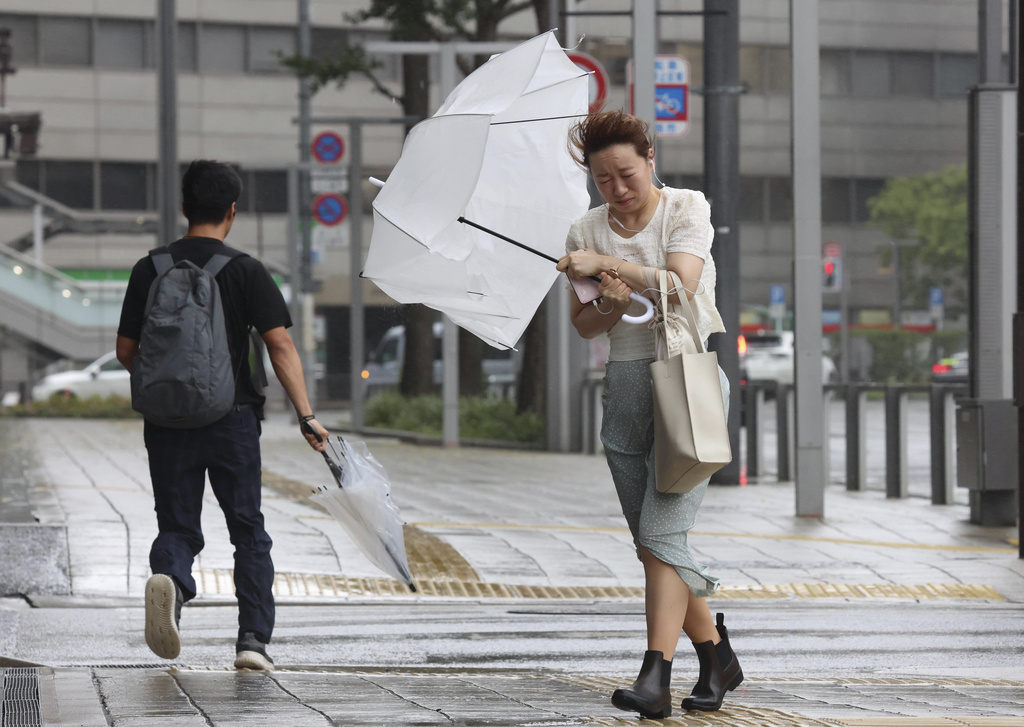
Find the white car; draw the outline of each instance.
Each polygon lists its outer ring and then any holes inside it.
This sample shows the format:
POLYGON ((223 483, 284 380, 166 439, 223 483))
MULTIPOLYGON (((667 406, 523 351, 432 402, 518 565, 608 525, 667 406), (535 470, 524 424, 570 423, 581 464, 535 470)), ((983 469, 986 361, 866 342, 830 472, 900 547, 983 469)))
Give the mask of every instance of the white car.
MULTIPOLYGON (((740 358, 741 380, 770 380, 782 384, 792 385, 794 381, 794 333, 790 331, 763 331, 745 336, 746 346, 745 353, 741 343, 740 358)), ((822 376, 824 384, 835 380, 837 372, 835 364, 828 356, 823 354, 822 359, 822 376)))
POLYGON ((110 396, 131 397, 130 382, 130 374, 116 358, 115 352, 111 351, 82 369, 51 374, 43 377, 32 389, 32 399, 38 401, 45 400, 57 392, 80 398, 95 396, 105 397, 110 396))

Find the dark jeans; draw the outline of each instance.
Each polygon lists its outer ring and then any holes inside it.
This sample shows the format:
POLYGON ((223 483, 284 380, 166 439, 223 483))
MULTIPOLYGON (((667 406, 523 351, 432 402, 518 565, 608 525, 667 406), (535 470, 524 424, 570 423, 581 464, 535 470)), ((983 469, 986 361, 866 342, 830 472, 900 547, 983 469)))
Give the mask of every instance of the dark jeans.
POLYGON ((272 591, 274 568, 270 554, 272 540, 265 530, 261 506, 260 422, 251 408, 232 412, 213 424, 197 429, 170 429, 146 423, 144 430, 159 530, 150 552, 150 565, 153 573, 167 574, 176 579, 186 602, 196 596, 196 585, 191 573, 194 558, 204 547, 201 518, 206 473, 225 517, 231 541, 235 548, 234 580, 239 609, 239 636, 251 630, 262 643, 269 643, 274 624, 275 609, 272 591))

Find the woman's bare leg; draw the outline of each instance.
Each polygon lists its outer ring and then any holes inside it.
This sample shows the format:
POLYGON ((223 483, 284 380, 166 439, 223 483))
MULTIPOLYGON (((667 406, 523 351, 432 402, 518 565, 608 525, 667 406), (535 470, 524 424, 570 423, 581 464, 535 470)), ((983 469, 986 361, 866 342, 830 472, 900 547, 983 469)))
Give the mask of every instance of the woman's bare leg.
POLYGON ((645 571, 645 605, 649 650, 662 651, 664 660, 671 661, 687 616, 688 604, 692 603, 693 598, 687 586, 673 566, 662 561, 645 549, 640 548, 641 558, 645 571))
POLYGON ((713 617, 707 604, 706 598, 698 598, 689 592, 689 599, 682 628, 692 643, 701 643, 712 641, 717 644, 721 641, 721 637, 715 625, 713 617))

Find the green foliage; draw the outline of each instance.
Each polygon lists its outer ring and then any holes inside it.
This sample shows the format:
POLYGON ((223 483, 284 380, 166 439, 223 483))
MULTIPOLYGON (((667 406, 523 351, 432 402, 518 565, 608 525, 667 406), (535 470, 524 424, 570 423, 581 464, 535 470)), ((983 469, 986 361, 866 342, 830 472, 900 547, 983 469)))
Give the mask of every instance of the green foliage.
POLYGON ((872 351, 871 365, 869 371, 869 380, 874 383, 927 384, 930 360, 920 352, 926 347, 921 345, 926 339, 926 334, 900 329, 857 332, 870 344, 872 351))
MULTIPOLYGON (((514 402, 504 398, 482 396, 478 397, 464 397, 460 399, 460 437, 470 439, 483 439, 535 443, 543 442, 545 434, 544 420, 540 415, 532 412, 516 414, 514 402)), ((435 395, 404 397, 396 391, 389 391, 369 399, 365 415, 367 426, 421 433, 436 436, 442 434, 443 412, 442 397, 435 395)))
MULTIPOLYGON (((947 289, 947 305, 953 313, 966 308, 966 287, 968 256, 967 177, 966 165, 958 165, 938 172, 888 180, 880 193, 868 202, 871 224, 883 231, 895 241, 918 240, 921 245, 901 248, 900 255, 901 288, 904 296, 912 305, 923 307, 927 305, 928 288, 935 286, 947 289)), ((880 251, 883 264, 889 264, 893 250, 887 246, 880 251)))
POLYGON ((130 399, 115 396, 105 397, 94 396, 86 398, 69 397, 56 392, 49 399, 0 409, 0 417, 36 417, 59 418, 142 418, 139 414, 132 409, 130 399))

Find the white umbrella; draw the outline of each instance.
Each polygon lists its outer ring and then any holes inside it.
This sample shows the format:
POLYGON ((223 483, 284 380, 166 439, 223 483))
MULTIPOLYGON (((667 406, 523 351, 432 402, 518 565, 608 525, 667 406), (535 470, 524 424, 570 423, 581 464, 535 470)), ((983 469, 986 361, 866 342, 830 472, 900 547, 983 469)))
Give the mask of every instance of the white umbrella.
POLYGON ((338 448, 328 439, 334 458, 326 452, 322 453, 337 485, 317 487, 310 498, 326 508, 338 521, 368 559, 384 572, 409 586, 412 591, 416 591, 408 564, 403 535, 403 523, 398 509, 390 497, 390 484, 386 472, 362 441, 350 443, 337 436, 338 448))
POLYGON ((552 262, 562 255, 568 228, 590 207, 585 172, 570 158, 567 145, 569 127, 588 112, 589 76, 569 59, 549 31, 492 58, 458 85, 434 116, 416 125, 409 133, 400 159, 374 202, 374 227, 363 275, 400 303, 421 303, 445 313, 455 322, 496 347, 513 348, 558 274, 552 262))

